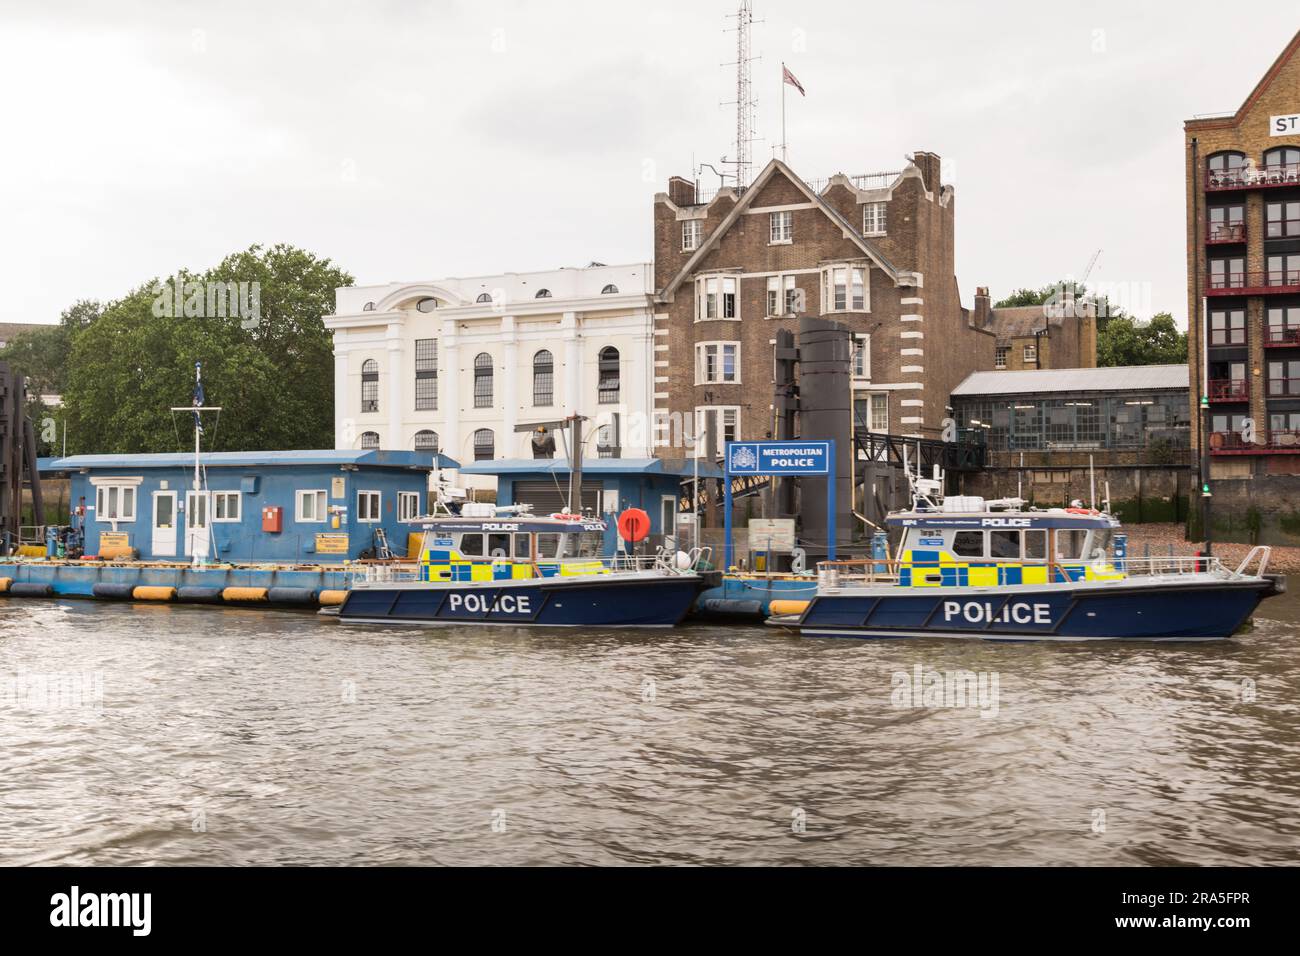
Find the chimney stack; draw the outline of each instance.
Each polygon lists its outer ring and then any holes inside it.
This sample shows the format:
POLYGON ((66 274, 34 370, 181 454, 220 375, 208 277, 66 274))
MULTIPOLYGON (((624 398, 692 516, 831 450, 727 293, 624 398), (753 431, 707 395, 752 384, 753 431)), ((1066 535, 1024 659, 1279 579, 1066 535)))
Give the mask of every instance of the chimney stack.
POLYGON ((934 194, 939 191, 941 183, 941 164, 940 157, 932 152, 919 150, 913 153, 912 162, 921 171, 925 188, 934 194))
POLYGON ((694 181, 678 176, 673 176, 669 179, 668 188, 669 200, 678 207, 696 205, 696 187, 694 181))
POLYGON ((977 287, 975 292, 973 317, 976 328, 987 328, 992 320, 992 306, 988 287, 977 287))

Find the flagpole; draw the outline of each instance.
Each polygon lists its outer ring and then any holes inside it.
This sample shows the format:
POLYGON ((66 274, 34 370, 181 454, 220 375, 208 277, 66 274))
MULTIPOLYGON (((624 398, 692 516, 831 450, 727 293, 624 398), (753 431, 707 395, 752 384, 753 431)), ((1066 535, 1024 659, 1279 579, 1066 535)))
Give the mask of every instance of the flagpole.
POLYGON ((788 162, 788 155, 786 131, 786 85, 785 77, 786 67, 782 60, 782 78, 781 82, 782 94, 782 162, 788 162))

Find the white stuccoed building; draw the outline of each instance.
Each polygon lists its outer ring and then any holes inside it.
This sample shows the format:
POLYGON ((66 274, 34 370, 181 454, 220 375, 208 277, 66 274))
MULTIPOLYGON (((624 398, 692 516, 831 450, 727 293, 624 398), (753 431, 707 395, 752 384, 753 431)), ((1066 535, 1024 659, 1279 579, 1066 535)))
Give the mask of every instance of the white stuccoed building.
MULTIPOLYGON (((653 456, 650 416, 653 405, 653 271, 650 263, 638 263, 367 286, 341 288, 336 291, 336 314, 322 318, 334 336, 336 448, 437 449, 460 462, 532 457, 530 434, 515 432, 516 425, 557 420, 575 412, 587 415, 585 456, 640 458, 653 456)), ((557 435, 556 457, 565 457, 565 446, 557 435)))

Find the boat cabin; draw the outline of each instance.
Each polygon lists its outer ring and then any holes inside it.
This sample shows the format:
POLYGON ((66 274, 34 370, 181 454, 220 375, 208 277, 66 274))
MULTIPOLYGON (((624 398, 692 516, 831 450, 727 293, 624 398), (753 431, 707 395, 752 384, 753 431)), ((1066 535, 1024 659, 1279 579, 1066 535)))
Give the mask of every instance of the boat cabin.
POLYGON ((1120 523, 1109 515, 1085 509, 1050 509, 1042 511, 988 511, 981 500, 978 511, 914 511, 895 514, 886 519, 889 527, 903 530, 898 549, 900 586, 989 586, 1108 579, 1122 576, 1109 561, 1112 534, 1120 523))
POLYGON ((501 513, 486 505, 494 514, 424 519, 423 543, 420 552, 420 579, 432 581, 481 581, 601 573, 606 570, 601 558, 606 528, 604 521, 576 515, 534 516, 530 514, 501 513))

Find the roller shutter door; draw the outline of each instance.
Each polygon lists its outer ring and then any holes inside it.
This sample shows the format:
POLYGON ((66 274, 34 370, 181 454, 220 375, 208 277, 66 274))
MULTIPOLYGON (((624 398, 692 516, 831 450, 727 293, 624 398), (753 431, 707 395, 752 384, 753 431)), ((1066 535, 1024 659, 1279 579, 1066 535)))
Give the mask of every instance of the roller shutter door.
MULTIPOLYGON (((518 481, 514 482, 514 503, 524 503, 533 505, 533 514, 546 515, 562 511, 565 506, 568 494, 568 485, 567 476, 557 476, 557 480, 518 481)), ((583 480, 582 496, 584 507, 595 513, 600 501, 601 482, 590 482, 583 480)))

